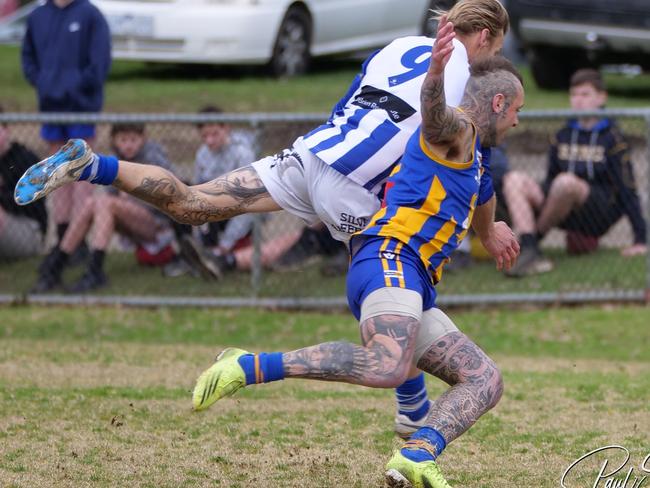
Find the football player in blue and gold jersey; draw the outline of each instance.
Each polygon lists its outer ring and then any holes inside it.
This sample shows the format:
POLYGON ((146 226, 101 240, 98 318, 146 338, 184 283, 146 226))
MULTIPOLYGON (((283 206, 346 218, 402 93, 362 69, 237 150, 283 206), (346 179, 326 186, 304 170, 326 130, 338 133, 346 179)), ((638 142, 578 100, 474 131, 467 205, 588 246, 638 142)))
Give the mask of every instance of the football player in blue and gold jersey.
POLYGON ((422 125, 411 138, 402 161, 389 180, 384 205, 365 229, 351 240, 352 262, 348 277, 348 299, 353 312, 360 322, 362 346, 342 341, 325 343, 289 352, 251 354, 240 349, 230 348, 221 353, 214 364, 199 377, 192 396, 195 409, 201 410, 245 386, 293 377, 345 382, 373 387, 392 388, 403 383, 413 365, 445 381, 451 387, 433 403, 425 427, 420 428, 394 455, 387 465, 386 480, 390 487, 449 487, 435 461, 447 444, 463 433, 499 401, 504 386, 496 364, 435 305, 435 283, 441 279, 444 265, 471 225, 500 268, 510 268, 517 258, 519 247, 511 229, 504 222, 494 222, 495 201, 489 171, 489 151, 481 148, 497 145, 509 129, 516 126, 524 95, 520 76, 510 62, 499 56, 474 65, 460 108, 448 107, 444 100, 444 68, 453 50, 453 24, 442 21, 430 65, 421 90, 422 125))

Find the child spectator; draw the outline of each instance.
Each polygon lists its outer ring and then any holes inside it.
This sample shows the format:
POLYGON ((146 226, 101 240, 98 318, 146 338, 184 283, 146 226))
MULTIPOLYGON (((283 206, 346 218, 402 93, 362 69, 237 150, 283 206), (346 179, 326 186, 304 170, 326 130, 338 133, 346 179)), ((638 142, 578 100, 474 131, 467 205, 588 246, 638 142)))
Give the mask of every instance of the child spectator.
MULTIPOLYGON (((625 214, 631 220, 634 236, 634 243, 620 252, 624 257, 646 253, 646 227, 635 186, 628 145, 613 121, 607 118, 590 116, 570 120, 555 136, 550 148, 549 165, 545 182, 540 186, 528 175, 520 171, 509 172, 504 176, 503 191, 514 229, 520 238, 521 254, 516 264, 506 274, 517 277, 549 271, 553 268, 553 263, 541 254, 538 243, 548 231, 557 226, 567 231, 567 241, 569 252, 575 253, 592 251, 597 247, 598 239, 625 214)), ((583 69, 575 72, 570 81, 570 103, 573 110, 596 110, 604 107, 608 93, 599 72, 591 69, 583 69)))
POLYGON ((47 227, 47 212, 43 201, 37 202, 35 206, 18 206, 14 200, 14 191, 16 183, 27 168, 36 163, 39 159, 36 155, 24 146, 10 140, 10 128, 5 124, 0 124, 0 260, 5 260, 35 256, 41 252, 47 227))
MULTIPOLYGON (((202 144, 196 152, 194 184, 205 183, 233 170, 249 164, 257 159, 256 141, 253 133, 249 131, 234 129, 229 124, 219 123, 202 123, 197 126, 201 136, 202 144)), ((221 253, 229 252, 251 233, 254 220, 252 215, 246 214, 224 221, 210 223, 201 227, 202 245, 213 248, 221 253)), ((199 113, 206 114, 215 114, 222 113, 222 109, 213 105, 202 107, 199 113)))
MULTIPOLYGON (((63 271, 71 253, 93 228, 90 260, 83 276, 79 281, 67 289, 71 292, 82 293, 105 286, 109 283, 103 267, 106 250, 115 232, 128 238, 136 244, 136 257, 140 263, 158 265, 168 262, 173 256, 173 250, 170 245, 173 235, 168 218, 140 201, 121 192, 101 192, 91 197, 73 220, 60 242, 45 259, 39 271, 38 281, 31 291, 35 293, 45 292, 60 285, 63 271)), ((164 149, 157 143, 146 139, 143 124, 115 124, 111 131, 111 142, 117 158, 143 163, 159 165, 171 171, 172 167, 167 158, 164 149)))
MULTIPOLYGON (((206 183, 228 172, 249 164, 257 159, 256 141, 253 132, 232 128, 229 124, 219 123, 201 123, 197 125, 202 142, 195 155, 194 184, 206 183)), ((206 270, 203 264, 197 262, 196 253, 200 250, 206 256, 215 255, 220 262, 222 256, 228 257, 227 262, 234 263, 234 259, 229 259, 235 250, 248 247, 255 217, 250 214, 243 214, 232 219, 204 224, 200 228, 200 242, 194 242, 192 236, 184 235, 181 239, 181 254, 185 261, 175 261, 165 268, 166 274, 172 276, 180 274, 185 262, 207 277, 214 277, 215 273, 206 270)), ((200 110, 199 114, 218 114, 223 112, 221 108, 213 105, 207 105, 200 110)), ((247 258, 243 270, 249 266, 247 258)))

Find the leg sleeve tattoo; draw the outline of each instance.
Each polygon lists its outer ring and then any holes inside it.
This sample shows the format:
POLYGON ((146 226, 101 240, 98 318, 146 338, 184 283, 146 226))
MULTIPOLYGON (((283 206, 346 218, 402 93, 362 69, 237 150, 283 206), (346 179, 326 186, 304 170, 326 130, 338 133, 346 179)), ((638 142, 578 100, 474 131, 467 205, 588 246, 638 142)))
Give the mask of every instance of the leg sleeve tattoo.
POLYGON ((251 165, 233 171, 204 184, 188 187, 168 171, 158 168, 148 176, 144 176, 134 188, 130 189, 123 187, 118 179, 116 186, 155 206, 179 222, 196 225, 212 221, 225 220, 249 211, 255 211, 254 206, 266 198, 270 204, 274 202, 257 173, 251 165))
POLYGON ((466 336, 460 332, 452 332, 438 339, 419 360, 418 367, 450 384, 451 388, 433 402, 426 425, 439 431, 448 443, 455 439, 467 430, 486 412, 497 404, 503 392, 503 383, 501 375, 495 363, 475 344, 466 336))
POLYGON ((328 342, 284 354, 284 369, 286 377, 299 377, 330 381, 338 381, 380 388, 389 388, 397 386, 403 382, 408 373, 412 359, 419 322, 411 317, 388 315, 383 315, 368 319, 361 324, 363 346, 345 342, 328 342))

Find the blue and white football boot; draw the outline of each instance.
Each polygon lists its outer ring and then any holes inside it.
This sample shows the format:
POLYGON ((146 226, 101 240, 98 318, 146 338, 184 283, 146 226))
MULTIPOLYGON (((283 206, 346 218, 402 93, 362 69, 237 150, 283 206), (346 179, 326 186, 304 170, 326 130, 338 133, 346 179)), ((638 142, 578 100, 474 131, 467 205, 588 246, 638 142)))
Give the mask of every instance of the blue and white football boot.
POLYGON ((59 187, 72 182, 78 181, 84 169, 97 157, 85 141, 81 139, 71 139, 54 154, 30 167, 19 180, 15 188, 14 199, 18 205, 27 205, 47 195, 59 187))

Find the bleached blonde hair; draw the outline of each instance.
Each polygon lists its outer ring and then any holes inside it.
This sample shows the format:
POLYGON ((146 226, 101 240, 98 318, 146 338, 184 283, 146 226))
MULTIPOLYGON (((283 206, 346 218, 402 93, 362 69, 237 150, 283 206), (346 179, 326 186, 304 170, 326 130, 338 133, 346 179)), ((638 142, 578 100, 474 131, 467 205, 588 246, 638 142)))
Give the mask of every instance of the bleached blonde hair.
POLYGON ((461 0, 448 11, 433 11, 434 17, 439 21, 442 16, 446 15, 448 21, 453 23, 455 31, 460 34, 468 35, 487 28, 493 38, 506 34, 509 28, 509 15, 503 5, 497 0, 461 0))

